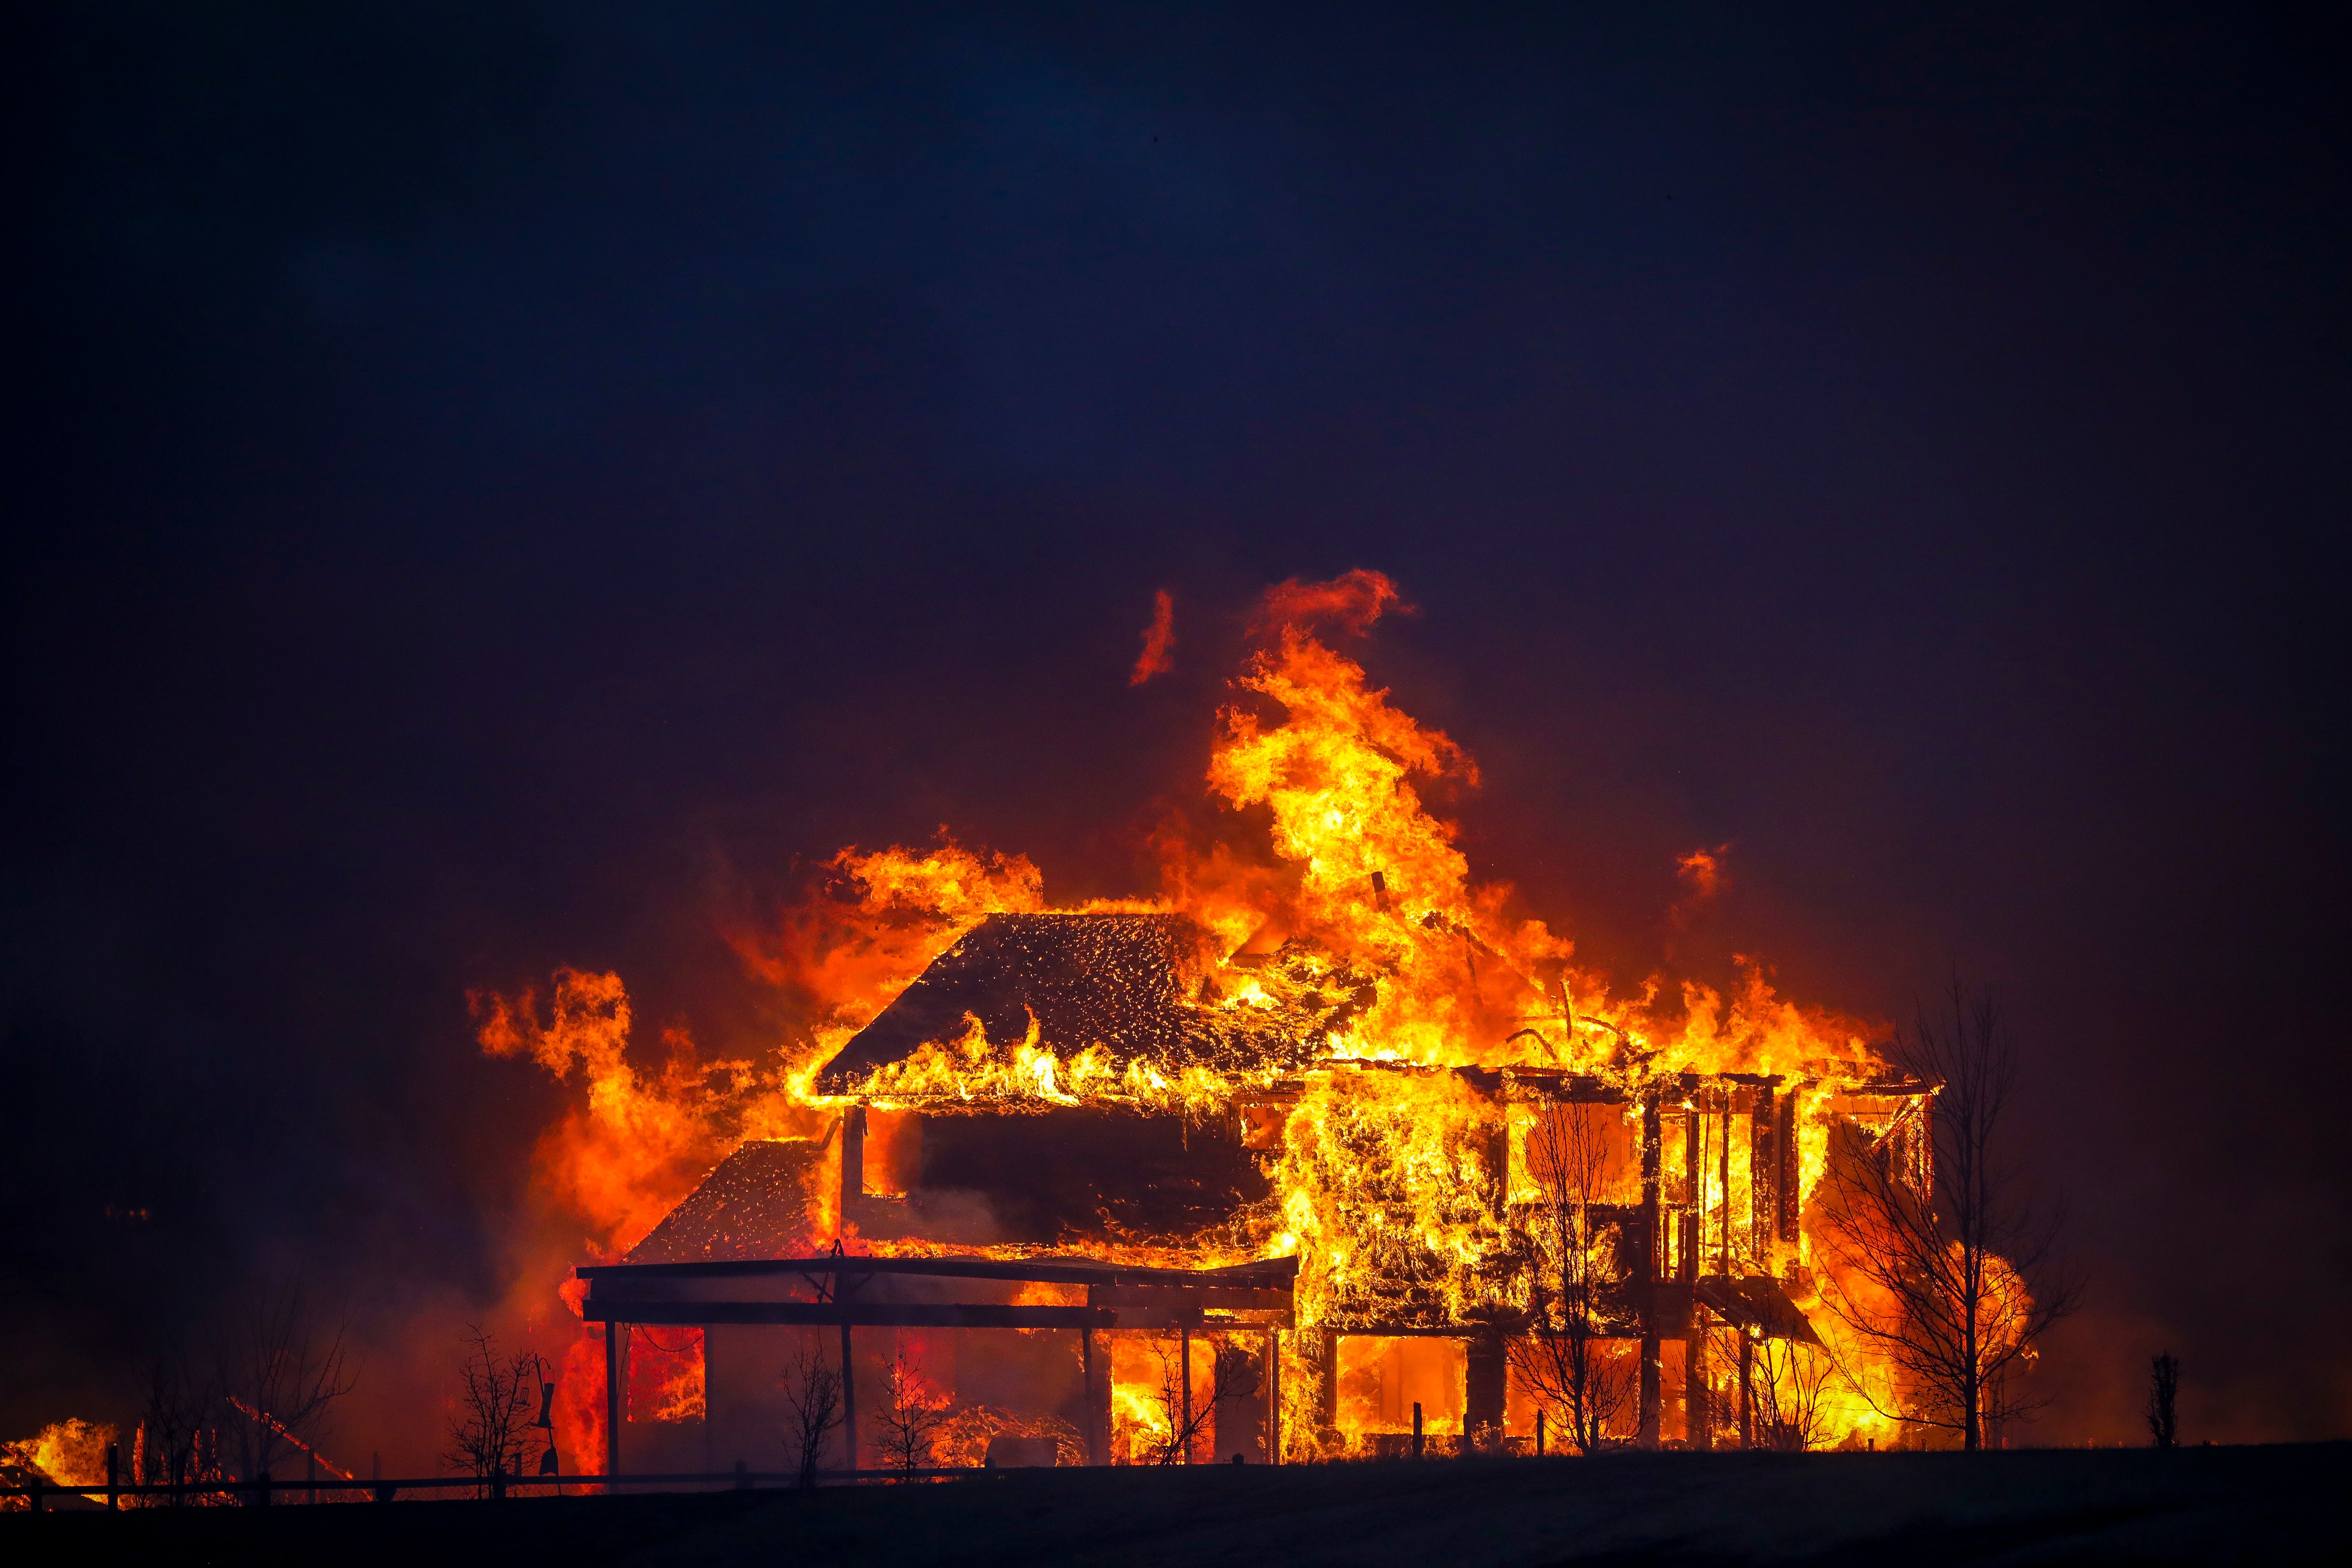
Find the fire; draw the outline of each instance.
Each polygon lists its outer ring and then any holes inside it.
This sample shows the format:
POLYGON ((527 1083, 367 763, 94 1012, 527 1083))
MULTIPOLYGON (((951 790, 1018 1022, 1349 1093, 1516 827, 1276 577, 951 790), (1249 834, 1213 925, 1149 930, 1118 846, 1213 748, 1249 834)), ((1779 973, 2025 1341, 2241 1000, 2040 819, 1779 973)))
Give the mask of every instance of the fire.
MULTIPOLYGON (((106 1452, 117 1442, 116 1427, 71 1417, 45 1426, 30 1438, 0 1444, 0 1462, 12 1469, 32 1470, 48 1483, 69 1487, 93 1487, 106 1484, 106 1452)), ((22 1498, 5 1499, 5 1506, 19 1509, 28 1506, 22 1498)))
MULTIPOLYGON (((1284 583, 1267 594, 1234 700, 1221 711, 1204 780, 1221 828, 1162 832, 1157 893, 1071 910, 1181 916, 1207 935, 1208 953, 1182 983, 1219 1038, 1303 1040, 1306 1058, 1243 1051, 1182 1063, 1119 1056, 1098 1039, 1049 1037, 1034 1010, 1017 1036, 995 1038, 977 1016, 840 1092, 819 1091, 816 1073, 939 957, 989 916, 1055 913, 1033 862, 940 839, 931 848, 841 849, 815 895, 764 921, 738 921, 725 933, 751 973, 778 989, 797 1028, 765 1059, 704 1062, 675 1029, 657 1074, 630 1060, 630 1004, 620 976, 566 969, 555 974, 544 1023, 534 992, 472 998, 483 1048, 584 1079, 584 1100, 540 1141, 536 1172, 547 1200, 587 1221, 592 1258, 620 1258, 729 1152, 749 1139, 830 1140, 847 1107, 1039 1110, 1114 1103, 1203 1120, 1246 1107, 1274 1195, 1232 1226, 1191 1237, 1087 1237, 1087 1251, 1187 1266, 1296 1254, 1298 1321, 1462 1324, 1527 1310, 1528 1108, 1571 1079, 1607 1098, 1619 1195, 1637 1185, 1643 1099, 1673 1124, 1656 1146, 1658 1175, 1708 1273, 1771 1275, 1809 1306, 1810 1235, 1785 1239, 1756 1207, 1760 1112, 1737 1140, 1726 1074, 1781 1085, 1799 1213, 1822 1180, 1838 1086, 1885 1072, 1862 1023, 1780 996, 1763 963, 1743 957, 1726 984, 1647 981, 1628 993, 1574 961, 1574 942, 1517 910, 1508 884, 1475 881, 1454 826, 1432 802, 1480 783, 1475 763, 1455 740, 1403 712, 1336 643, 1408 606, 1387 577, 1361 570, 1325 584, 1284 583)), ((601 1343, 583 1334, 568 1353, 558 1419, 568 1455, 593 1465, 603 1423, 601 1343)), ((1825 1442, 1876 1431, 1867 1354, 1810 1312, 1850 1380, 1826 1394, 1825 1442)), ((1121 1446, 1166 1445, 1166 1417, 1130 1345, 1113 1382, 1121 1446)), ((866 1240, 821 1196, 806 1216, 810 1251, 836 1237, 874 1252, 940 1248, 908 1238, 866 1240)), ((1346 1348, 1347 1377, 1419 1378, 1423 1351, 1346 1348)), ((1723 886, 1725 846, 1686 854, 1677 868, 1694 906, 1723 886)), ((1284 1385, 1293 1458, 1318 1451, 1304 1377, 1284 1385)), ((1169 600, 1160 595, 1137 680, 1167 667, 1169 600)), ((699 1359, 689 1392, 678 1369, 656 1402, 678 1414, 701 1405, 699 1359)), ((1384 1420, 1341 1414, 1341 1436, 1360 1438, 1384 1420)))

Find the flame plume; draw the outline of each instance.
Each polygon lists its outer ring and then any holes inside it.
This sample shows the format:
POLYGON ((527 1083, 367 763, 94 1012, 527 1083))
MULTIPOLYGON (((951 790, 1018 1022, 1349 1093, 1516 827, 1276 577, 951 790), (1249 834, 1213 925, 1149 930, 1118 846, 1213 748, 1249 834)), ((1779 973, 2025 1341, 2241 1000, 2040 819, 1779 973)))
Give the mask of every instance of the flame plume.
MULTIPOLYGON (((1728 1275, 1737 1237, 1744 1268, 1778 1274, 1814 1264, 1808 1241, 1766 1247, 1749 1200, 1751 1150, 1702 1146, 1704 1118, 1685 1075, 1780 1075, 1795 1086, 1796 1205, 1802 1209, 1823 1174, 1833 1085, 1885 1071, 1860 1023, 1779 996, 1761 964, 1743 959, 1727 985, 1648 981, 1629 994, 1576 963, 1570 940, 1514 911, 1508 884, 1475 881, 1454 824, 1432 809, 1431 793, 1478 787, 1476 763, 1448 734, 1416 721, 1321 634, 1362 637, 1385 614, 1409 608, 1384 574, 1360 570, 1326 583, 1286 582, 1265 594, 1234 700, 1222 710, 1204 780, 1222 831, 1163 834, 1156 896, 1082 905, 1082 910, 1181 917, 1207 936, 1206 956, 1183 976, 1205 1039, 1290 1041, 1288 1049, 1123 1060, 1098 1040, 1053 1037, 1034 1010, 1018 1035, 992 1037, 980 1019, 832 1093, 816 1075, 932 963, 990 916, 1053 913, 1034 864, 940 838, 931 848, 843 849, 824 865, 825 890, 767 927, 727 933, 751 974, 779 990, 803 1032, 765 1061, 702 1062, 677 1031, 657 1075, 631 1063, 629 998, 618 974, 559 971, 543 1023, 535 994, 473 997, 482 1047, 585 1080, 584 1099, 540 1141, 537 1177, 550 1201, 587 1221, 592 1256, 618 1259, 732 1149, 751 1139, 827 1140, 845 1106, 986 1105, 1013 1110, 1114 1103, 1202 1118, 1255 1104, 1274 1196, 1228 1226, 1189 1238, 1088 1237, 1094 1252, 1193 1265, 1297 1254, 1299 1318, 1459 1323, 1525 1304, 1525 1241, 1512 1234, 1507 1194, 1525 1186, 1463 1070, 1574 1075, 1622 1093, 1621 1145, 1639 1135, 1636 1096, 1664 1100, 1693 1131, 1662 1152, 1662 1180, 1686 1197, 1728 1275)), ((598 1408, 566 1387, 567 1452, 593 1463, 598 1408)), ((808 1249, 855 1232, 818 1184, 801 1238, 808 1249)), ((1694 905, 1722 885, 1720 847, 1680 861, 1694 905)), ((1169 599, 1162 593, 1137 681, 1165 667, 1169 599)), ((1861 1431, 1874 1417, 1858 1396, 1822 1418, 1831 1436, 1861 1431)), ((1118 1419, 1144 1430, 1150 1402, 1122 1384, 1118 1419)), ((565 1360, 571 1373, 601 1373, 584 1338, 565 1360)), ((1827 1352, 1874 1374, 1833 1333, 1827 1352)))

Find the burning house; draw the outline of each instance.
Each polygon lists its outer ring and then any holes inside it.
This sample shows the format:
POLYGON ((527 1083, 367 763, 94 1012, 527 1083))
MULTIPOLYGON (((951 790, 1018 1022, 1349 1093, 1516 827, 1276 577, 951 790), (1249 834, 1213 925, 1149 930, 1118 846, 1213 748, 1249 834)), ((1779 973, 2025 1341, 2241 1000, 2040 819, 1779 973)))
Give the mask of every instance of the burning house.
MULTIPOLYGON (((1597 1372, 1588 1394, 1606 1440, 1752 1446, 1790 1419, 1777 1379, 1758 1410, 1757 1346, 1822 1343, 1799 1299, 1811 1289, 1803 1239, 1806 1145, 1841 1121, 1924 1158, 1915 1130, 1927 1086, 1857 1076, 1675 1072, 1627 1079, 1556 1065, 1563 1042, 1619 1032, 1564 1013, 1522 1029, 1530 1059, 1488 1069, 1329 1058, 1313 1037, 1221 1010, 1208 933, 1173 915, 1030 913, 990 915, 964 934, 830 1062, 817 1082, 842 1107, 824 1141, 751 1142, 729 1157, 619 1265, 583 1268, 588 1321, 700 1330, 709 1441, 727 1449, 775 1425, 781 1325, 836 1329, 855 1410, 859 1328, 961 1337, 957 1362, 988 1361, 992 1329, 1076 1340, 1075 1427, 1087 1462, 1129 1461, 1187 1424, 1200 1453, 1264 1459, 1404 1447, 1418 1413, 1424 1441, 1528 1442, 1542 1390, 1514 1391, 1512 1343, 1559 1328, 1560 1258, 1546 1234, 1574 1210, 1597 1372), (1326 1209, 1338 1232, 1320 1249, 1251 1258, 1292 1205, 1326 1209), (788 1257, 812 1203, 828 1198, 857 1255, 788 1257), (1162 1369, 1121 1342, 1177 1341, 1178 1409, 1155 1411, 1162 1369), (1032 1085, 953 1068, 987 1067, 1006 1037, 1030 1053, 1032 1085), (1349 1164, 1328 1190, 1286 1193, 1284 1184, 1349 1164), (1202 1407, 1189 1422, 1182 1405, 1189 1373, 1202 1407), (1449 1220, 1434 1236, 1416 1217, 1434 1208, 1449 1220), (1338 1137, 1340 1153, 1290 1143, 1338 1137), (1114 1402, 1129 1372, 1128 1421, 1114 1402)), ((630 1384, 612 1333, 614 1397, 630 1384)), ((1313 1020, 1328 1029, 1353 993, 1313 1020)))
POLYGON ((610 1181, 613 1243, 567 1291, 584 1332, 567 1370, 572 1447, 635 1470, 648 1455, 698 1470, 773 1451, 783 1415, 778 1369, 815 1344, 846 1374, 855 1453, 871 1464, 919 1396, 949 1458, 1050 1452, 1062 1463, 1307 1459, 1425 1447, 1824 1446, 1873 1430, 1897 1397, 1821 1305, 1818 1191, 1832 1159, 1873 1158, 1926 1189, 1929 1085, 1895 1077, 1853 1025, 1781 1001, 1754 969, 1734 988, 1618 998, 1538 921, 1506 919, 1507 889, 1472 886, 1450 826, 1423 807, 1414 777, 1476 774, 1454 742, 1407 718, 1307 629, 1307 612, 1336 602, 1368 625, 1385 581, 1357 574, 1280 617, 1240 684, 1265 705, 1227 710, 1209 783, 1272 853, 1193 844, 1170 851, 1166 892, 1153 900, 1053 910, 1027 862, 960 849, 840 856, 831 902, 785 929, 768 963, 833 1010, 801 1060, 767 1077, 740 1063, 725 1093, 643 1082, 620 1054, 628 1022, 617 981, 569 1023, 498 1003, 485 1044, 589 1068, 596 1090, 560 1156, 570 1172, 623 1165, 651 1127, 671 1142, 610 1181), (654 1210, 655 1173, 704 1145, 725 1157, 654 1210))

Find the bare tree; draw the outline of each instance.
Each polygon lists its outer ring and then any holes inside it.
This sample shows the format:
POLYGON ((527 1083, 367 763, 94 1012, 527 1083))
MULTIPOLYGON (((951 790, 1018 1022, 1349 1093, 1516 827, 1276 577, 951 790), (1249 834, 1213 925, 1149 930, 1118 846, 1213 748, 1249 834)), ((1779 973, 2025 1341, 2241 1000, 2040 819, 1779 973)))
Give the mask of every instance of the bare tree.
POLYGON ((339 1318, 330 1322, 314 1307, 299 1280, 267 1285, 240 1307, 215 1345, 215 1385, 221 1398, 220 1428, 226 1460, 236 1465, 237 1477, 250 1481, 270 1471, 280 1457, 303 1449, 314 1451, 327 1431, 332 1403, 350 1392, 354 1383, 344 1349, 345 1327, 339 1318))
POLYGON ((530 1349, 501 1354, 492 1334, 473 1324, 463 1338, 467 1349, 460 1363, 457 1412, 448 1422, 453 1448, 444 1458, 454 1468, 467 1469, 478 1478, 521 1475, 533 1428, 530 1424, 541 1362, 530 1349))
POLYGON ((2037 1405, 2013 1392, 2045 1331, 2079 1303, 2081 1283, 2057 1250, 2063 1215, 2039 1216, 2021 1190, 2007 1159, 2006 1140, 2021 1069, 2014 1041, 1990 990, 1970 990, 1956 979, 1948 992, 1948 1016, 1921 1008, 1916 1028, 1895 1044, 1895 1064, 1934 1088, 1925 1126, 1897 1126, 1874 1141, 1851 1125, 1841 1126, 1822 1187, 1823 1303, 1853 1336, 1893 1366, 1899 1408, 1885 1408, 1883 1392, 1858 1376, 1848 1380, 1885 1416, 1957 1434, 1969 1451, 1983 1447, 1985 1427, 2028 1415, 2037 1405))
MULTIPOLYGON (((176 1348, 159 1357, 152 1366, 132 1456, 134 1478, 146 1484, 182 1486, 209 1479, 217 1445, 212 1434, 218 1400, 213 1389, 198 1376, 184 1351, 176 1348)), ((169 1506, 182 1506, 188 1500, 183 1493, 168 1496, 169 1506)))
POLYGON ((784 1426, 784 1441, 802 1487, 814 1487, 828 1434, 843 1425, 844 1388, 839 1367, 804 1340, 782 1372, 781 1382, 790 1415, 784 1426))
POLYGON ((1541 1105, 1526 1138, 1526 1163, 1542 1194, 1535 1223, 1538 1266, 1528 1332, 1506 1340, 1506 1355, 1520 1384, 1553 1417, 1578 1452, 1592 1454, 1611 1442, 1606 1432, 1634 1397, 1633 1368, 1622 1347, 1609 1342, 1622 1333, 1613 1307, 1620 1275, 1615 1260, 1616 1227, 1595 1215, 1617 1177, 1618 1156, 1599 1120, 1609 1109, 1579 1104, 1541 1105))
POLYGON ((882 1406, 877 1418, 880 1433, 877 1447, 890 1467, 910 1473, 929 1464, 935 1441, 949 1421, 949 1402, 945 1394, 922 1375, 919 1362, 901 1352, 894 1354, 890 1370, 884 1382, 882 1406))
POLYGON ((2150 1365, 2150 1385, 2147 1398, 2147 1417, 2154 1446, 2168 1448, 2177 1446, 2177 1425, 2175 1409, 2179 1367, 2179 1360, 2167 1352, 2152 1358, 2150 1365))
POLYGON ((1758 1447, 1799 1453, 1816 1447, 1830 1436, 1831 1412, 1824 1395, 1836 1373, 1832 1359, 1822 1349, 1792 1340, 1763 1338, 1752 1341, 1740 1364, 1758 1447))
MULTIPOLYGON (((1150 1342, 1160 1373, 1154 1398, 1162 1409, 1168 1431, 1167 1440, 1151 1446, 1151 1463, 1163 1466, 1187 1463, 1200 1439, 1212 1431, 1216 1405, 1228 1391, 1224 1381, 1231 1369, 1222 1352, 1212 1357, 1212 1369, 1205 1384, 1186 1388, 1189 1337, 1179 1334, 1162 1334, 1150 1342)), ((1250 1390, 1234 1390, 1244 1395, 1255 1390, 1255 1381, 1250 1390)), ((1254 1380, 1257 1375, 1253 1366, 1250 1375, 1254 1380)))

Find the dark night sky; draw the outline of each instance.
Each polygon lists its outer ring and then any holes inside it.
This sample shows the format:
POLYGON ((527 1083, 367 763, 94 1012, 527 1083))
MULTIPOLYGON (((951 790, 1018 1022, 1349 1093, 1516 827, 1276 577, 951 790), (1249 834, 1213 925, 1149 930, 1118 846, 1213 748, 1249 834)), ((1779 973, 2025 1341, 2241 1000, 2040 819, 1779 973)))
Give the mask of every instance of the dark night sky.
POLYGON ((353 1299, 371 1336, 444 1330, 504 1286, 500 1237, 557 1090, 472 1046, 463 994, 573 963, 622 970, 646 1016, 745 1052, 773 1028, 713 924, 835 847, 959 836, 1034 856, 1062 897, 1126 890, 1153 802, 1193 791, 1251 595, 1277 578, 1381 568, 1422 607, 1369 646, 1373 673, 1478 754, 1487 783, 1460 805, 1473 858, 1629 981, 1661 962, 1675 854, 1728 842, 1731 890, 1675 960, 1694 973, 1759 952, 1795 995, 1889 1019, 1954 964, 2002 988, 2035 1068, 2024 1150, 2035 1180, 2069 1194, 2092 1305, 2053 1345, 2046 1440, 2133 1437, 2145 1357, 2181 1354, 2187 1437, 2352 1436, 2347 1193, 2340 546, 2348 494, 2345 93, 2335 46, 2236 11, 2040 5, 1891 22, 1886 10, 1622 7, 1619 18, 1449 8, 980 9, 551 6, 72 6, 20 23, 9 54, 15 216, 0 1098, 0 1437, 71 1413, 118 1418, 158 1336, 259 1270, 294 1266, 353 1299), (1136 692, 1124 679, 1155 588, 1177 597, 1177 673, 1136 692))

